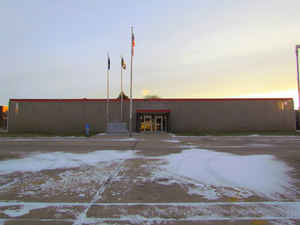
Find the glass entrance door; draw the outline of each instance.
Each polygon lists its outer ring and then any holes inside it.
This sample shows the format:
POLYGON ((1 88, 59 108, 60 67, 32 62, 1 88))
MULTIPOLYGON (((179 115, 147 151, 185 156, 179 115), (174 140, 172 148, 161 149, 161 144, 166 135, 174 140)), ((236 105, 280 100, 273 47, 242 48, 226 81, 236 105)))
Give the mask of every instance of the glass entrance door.
POLYGON ((169 130, 168 113, 152 112, 150 111, 149 113, 145 112, 146 113, 143 112, 137 113, 136 122, 136 130, 139 132, 168 132, 169 130))
POLYGON ((145 115, 144 118, 144 123, 143 125, 144 131, 151 131, 153 130, 152 121, 152 116, 150 115, 145 115))
POLYGON ((163 122, 163 116, 159 115, 161 116, 155 116, 155 131, 164 131, 163 122))

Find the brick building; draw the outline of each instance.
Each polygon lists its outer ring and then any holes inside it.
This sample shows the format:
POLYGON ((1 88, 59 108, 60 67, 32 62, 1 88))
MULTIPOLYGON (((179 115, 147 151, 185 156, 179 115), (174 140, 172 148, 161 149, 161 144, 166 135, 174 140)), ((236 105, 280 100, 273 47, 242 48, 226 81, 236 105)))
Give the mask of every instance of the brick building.
MULTIPOLYGON (((274 98, 270 99, 133 99, 133 117, 132 126, 134 132, 155 131, 162 131, 178 133, 192 132, 215 131, 293 131, 296 129, 295 113, 292 98, 274 98)), ((91 132, 105 132, 106 128, 106 99, 10 99, 9 108, 9 121, 8 132, 33 132, 56 133, 84 133, 85 125, 88 124, 91 132)), ((120 99, 110 99, 109 108, 109 122, 119 122, 121 117, 120 112, 120 99)), ((128 123, 129 119, 129 99, 124 101, 123 115, 124 121, 128 123)))

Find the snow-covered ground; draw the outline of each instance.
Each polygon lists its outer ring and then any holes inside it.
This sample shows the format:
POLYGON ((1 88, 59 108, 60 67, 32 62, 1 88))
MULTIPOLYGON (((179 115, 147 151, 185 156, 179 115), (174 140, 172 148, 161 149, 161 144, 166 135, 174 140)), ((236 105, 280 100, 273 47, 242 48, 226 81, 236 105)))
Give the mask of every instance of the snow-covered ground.
POLYGON ((164 139, 166 140, 162 140, 162 142, 175 143, 179 143, 180 141, 176 139, 164 139))
POLYGON ((15 159, 11 160, 1 161, 0 166, 0 174, 6 174, 16 172, 36 172, 44 170, 50 170, 62 168, 73 168, 82 166, 87 165, 94 166, 100 162, 110 162, 116 160, 127 159, 135 157, 134 151, 115 151, 111 150, 109 151, 99 151, 91 152, 83 154, 79 154, 60 152, 47 153, 33 154, 21 159, 15 159))
MULTIPOLYGON (((188 178, 195 183, 198 188, 189 191, 193 194, 201 194, 207 197, 208 199, 217 198, 217 193, 211 191, 219 187, 229 187, 233 190, 237 190, 239 195, 244 197, 251 196, 253 192, 260 195, 274 199, 275 199, 280 195, 292 194, 293 187, 291 183, 292 181, 288 174, 292 169, 282 162, 277 160, 272 155, 258 155, 242 156, 219 152, 201 149, 191 149, 182 152, 161 157, 167 163, 155 172, 153 176, 160 177, 164 177, 168 176, 165 171, 171 172, 170 176, 179 175, 188 178), (209 190, 206 189, 210 186, 209 190)), ((228 190, 228 195, 232 195, 231 191, 228 190)))
MULTIPOLYGON (((131 224, 166 224, 177 221, 185 222, 214 221, 230 221, 234 224, 238 224, 239 221, 250 221, 254 219, 260 221, 259 223, 250 223, 255 224, 297 225, 292 220, 299 220, 300 216, 300 204, 297 202, 246 202, 226 203, 222 202, 202 203, 182 202, 184 203, 93 203, 93 207, 104 214, 109 213, 111 217, 98 217, 91 212, 90 216, 81 221, 77 220, 73 220, 75 224, 107 224, 104 222, 114 222, 113 224, 120 222, 128 222, 131 224), (175 214, 178 218, 173 218, 175 214), (138 215, 136 210, 138 208, 138 215), (264 222, 269 221, 269 223, 264 222)), ((30 211, 39 210, 51 212, 55 208, 54 218, 48 216, 48 221, 56 221, 63 214, 68 213, 68 217, 76 216, 76 212, 72 211, 72 207, 86 207, 89 203, 60 203, 50 202, 46 203, 40 202, 0 202, 0 208, 4 207, 9 208, 1 212, 11 218, 16 218, 28 214, 30 211)), ((61 222, 67 221, 70 222, 70 218, 60 219, 61 222)), ((5 219, 0 219, 1 222, 5 222, 5 219)))
MULTIPOLYGON (((185 220, 210 220, 218 218, 224 220, 231 219, 222 215, 225 209, 218 205, 224 204, 218 200, 225 196, 241 200, 254 196, 258 196, 271 202, 283 200, 282 198, 292 199, 297 190, 293 185, 293 181, 289 175, 293 169, 270 155, 254 155, 242 156, 203 149, 188 144, 179 146, 185 150, 181 152, 156 157, 144 156, 138 151, 123 151, 105 150, 79 154, 62 152, 44 153, 37 153, 28 155, 24 158, 0 161, 0 185, 0 192, 6 192, 14 188, 19 188, 20 184, 24 186, 19 195, 26 196, 46 194, 50 197, 63 190, 85 198, 86 192, 90 196, 94 196, 92 202, 78 204, 78 205, 88 207, 76 222, 94 220, 85 216, 89 207, 97 204, 96 202, 104 190, 100 184, 104 183, 120 171, 121 163, 127 160, 140 159, 159 162, 148 167, 151 175, 143 180, 156 180, 162 185, 167 186, 176 183, 189 188, 185 191, 189 194, 201 196, 209 202, 213 201, 215 205, 204 204, 196 206, 190 203, 185 206, 190 213, 185 220), (17 178, 14 174, 21 173, 25 174, 29 173, 28 180, 33 184, 28 184, 22 179, 17 178), (43 172, 47 170, 59 170, 54 178, 43 172), (207 213, 207 217, 199 217, 200 210, 207 213), (114 172, 108 172, 109 168, 114 172), (10 180, 10 176, 15 178, 10 180)), ((280 208, 281 214, 290 208, 294 214, 286 214, 287 219, 300 219, 298 202, 290 205, 279 204, 271 209, 268 208, 268 203, 260 207, 255 205, 245 206, 240 201, 235 213, 237 219, 240 214, 245 216, 245 220, 250 218, 251 212, 259 213, 263 219, 281 219, 274 213, 280 208)), ((33 204, 21 203, 15 208, 16 202, 0 202, 0 212, 10 217, 18 217, 28 213, 32 210, 50 207, 51 203, 39 203, 33 204)), ((139 218, 137 214, 129 218, 124 215, 124 219, 153 222, 162 221, 168 221, 160 218, 139 218)), ((170 212, 165 208, 160 208, 159 204, 153 203, 152 207, 156 207, 159 216, 170 212)), ((180 203, 174 203, 174 212, 180 214, 180 203)), ((179 143, 176 139, 167 139, 163 142, 179 143)), ((116 139, 113 141, 133 141, 137 139, 116 139)), ((75 207, 77 203, 65 203, 60 204, 75 207)), ((93 219, 100 223, 102 219, 93 219)), ((121 217, 115 221, 123 221, 121 217)))
MULTIPOLYGON (((157 157, 165 163, 152 171, 153 177, 168 177, 172 181, 172 177, 183 177, 187 178, 194 183, 197 188, 188 191, 192 194, 203 194, 208 193, 207 199, 217 198, 211 191, 215 192, 214 187, 229 187, 237 191, 245 197, 253 193, 274 199, 279 195, 285 195, 290 194, 293 189, 292 180, 289 175, 292 169, 282 162, 277 160, 272 155, 259 155, 241 156, 232 154, 193 148, 174 154, 157 157)), ((33 154, 21 159, 17 159, 1 161, 0 168, 0 175, 16 172, 36 172, 46 170, 51 170, 65 168, 73 168, 85 166, 96 166, 101 162, 112 162, 118 160, 141 158, 141 155, 137 155, 135 151, 114 151, 98 151, 81 154, 59 152, 47 153, 33 154)), ((174 183, 179 181, 173 181, 174 183)))

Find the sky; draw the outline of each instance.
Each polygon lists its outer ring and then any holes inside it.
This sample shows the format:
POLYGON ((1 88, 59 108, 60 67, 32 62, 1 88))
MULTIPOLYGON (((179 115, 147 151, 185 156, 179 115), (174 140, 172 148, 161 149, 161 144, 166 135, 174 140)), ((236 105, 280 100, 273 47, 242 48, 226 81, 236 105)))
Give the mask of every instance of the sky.
POLYGON ((128 68, 124 73, 124 88, 127 95, 129 94, 130 62, 130 26, 134 27, 136 45, 133 60, 133 97, 141 98, 147 95, 157 95, 163 98, 220 98, 243 97, 292 97, 297 104, 297 80, 295 46, 300 43, 300 0, 274 0, 261 1, 215 0, 206 1, 200 0, 130 0, 126 1, 78 0, 20 0, 16 1, 2 0, 0 10, 0 25, 1 29, 0 42, 0 104, 7 105, 10 98, 106 98, 107 64, 107 52, 111 59, 110 82, 110 97, 116 98, 120 92, 120 56, 123 55, 128 68))

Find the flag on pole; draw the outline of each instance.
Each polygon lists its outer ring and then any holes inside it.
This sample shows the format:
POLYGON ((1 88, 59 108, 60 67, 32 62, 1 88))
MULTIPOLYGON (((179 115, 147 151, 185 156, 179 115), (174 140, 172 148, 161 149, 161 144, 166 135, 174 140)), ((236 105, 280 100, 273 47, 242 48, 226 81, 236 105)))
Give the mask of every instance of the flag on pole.
POLYGON ((126 65, 124 60, 122 56, 121 61, 121 66, 125 71, 126 69, 126 65))
POLYGON ((132 57, 134 54, 135 40, 135 39, 133 31, 132 34, 132 57))
POLYGON ((108 70, 110 70, 110 58, 108 54, 107 53, 108 61, 108 70))

